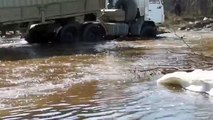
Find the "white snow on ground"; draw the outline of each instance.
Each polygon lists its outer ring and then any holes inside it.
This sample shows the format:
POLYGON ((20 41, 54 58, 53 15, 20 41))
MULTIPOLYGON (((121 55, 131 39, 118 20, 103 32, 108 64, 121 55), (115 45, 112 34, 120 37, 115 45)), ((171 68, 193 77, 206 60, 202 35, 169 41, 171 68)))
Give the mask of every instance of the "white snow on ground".
POLYGON ((192 72, 176 72, 168 74, 157 80, 158 85, 179 85, 187 90, 193 91, 196 92, 206 93, 210 95, 211 96, 213 96, 213 71, 207 71, 198 69, 192 72))

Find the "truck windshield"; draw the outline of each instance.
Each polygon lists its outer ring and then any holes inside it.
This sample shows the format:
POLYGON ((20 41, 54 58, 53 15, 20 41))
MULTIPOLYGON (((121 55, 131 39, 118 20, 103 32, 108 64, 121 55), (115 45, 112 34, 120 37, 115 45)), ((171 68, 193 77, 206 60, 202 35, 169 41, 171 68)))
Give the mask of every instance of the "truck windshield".
POLYGON ((152 4, 160 4, 160 0, 149 0, 149 3, 152 4))

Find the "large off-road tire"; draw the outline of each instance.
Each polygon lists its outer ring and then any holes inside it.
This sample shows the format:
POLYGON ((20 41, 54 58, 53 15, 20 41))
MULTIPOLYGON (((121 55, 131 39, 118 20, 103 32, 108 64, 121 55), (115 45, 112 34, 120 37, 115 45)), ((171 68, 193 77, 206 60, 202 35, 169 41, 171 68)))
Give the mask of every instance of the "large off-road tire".
POLYGON ((58 40, 58 42, 63 43, 72 43, 77 41, 79 34, 79 24, 75 23, 77 24, 68 24, 63 27, 60 31, 57 38, 58 40))
POLYGON ((105 31, 103 27, 101 25, 97 24, 90 24, 86 25, 83 31, 83 41, 94 42, 100 41, 104 40, 105 35, 105 31))
POLYGON ((48 29, 49 25, 47 24, 43 25, 37 25, 29 30, 28 34, 25 36, 25 40, 30 44, 37 43, 41 44, 45 44, 49 42, 49 40, 47 36, 48 29))
POLYGON ((43 24, 37 25, 35 26, 30 29, 25 37, 25 40, 30 44, 36 43, 41 44, 45 44, 54 42, 56 39, 56 33, 57 35, 56 31, 60 26, 60 25, 52 23, 47 24, 49 23, 45 24, 43 24))
POLYGON ((142 26, 140 34, 141 37, 152 38, 156 38, 157 33, 157 29, 155 25, 156 24, 151 24, 153 23, 149 24, 146 24, 142 26))
POLYGON ((136 0, 118 0, 115 5, 115 8, 118 9, 123 9, 125 12, 125 20, 126 22, 130 22, 134 20, 135 20, 137 13, 137 5, 135 1, 136 0))

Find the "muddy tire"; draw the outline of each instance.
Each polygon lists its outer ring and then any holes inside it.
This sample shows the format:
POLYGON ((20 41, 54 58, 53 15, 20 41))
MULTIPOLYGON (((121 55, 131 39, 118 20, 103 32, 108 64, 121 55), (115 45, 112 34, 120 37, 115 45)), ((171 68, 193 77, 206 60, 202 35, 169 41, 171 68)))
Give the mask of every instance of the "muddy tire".
POLYGON ((135 20, 137 13, 137 5, 135 1, 133 0, 118 0, 115 5, 115 8, 118 9, 123 9, 125 12, 125 20, 126 22, 130 22, 134 20, 135 20))
POLYGON ((140 34, 141 37, 155 38, 156 38, 157 33, 157 29, 155 25, 153 24, 147 24, 143 26, 142 26, 140 34))
POLYGON ((25 37, 25 40, 30 44, 37 43, 41 44, 45 44, 49 42, 49 40, 47 34, 49 25, 38 25, 30 29, 28 33, 25 37))
POLYGON ((105 35, 105 31, 103 27, 101 25, 95 24, 90 24, 86 25, 83 31, 83 36, 82 40, 84 41, 93 42, 100 41, 104 40, 105 35))
POLYGON ((78 33, 79 29, 78 31, 79 27, 79 25, 77 24, 67 24, 69 25, 65 25, 60 31, 57 37, 58 42, 63 43, 72 43, 77 41, 78 36, 79 32, 78 33))
POLYGON ((26 41, 30 44, 36 43, 36 40, 39 38, 36 38, 36 36, 34 32, 30 31, 32 32, 27 33, 26 37, 25 35, 24 37, 26 41), (31 34, 33 33, 33 35, 31 34))

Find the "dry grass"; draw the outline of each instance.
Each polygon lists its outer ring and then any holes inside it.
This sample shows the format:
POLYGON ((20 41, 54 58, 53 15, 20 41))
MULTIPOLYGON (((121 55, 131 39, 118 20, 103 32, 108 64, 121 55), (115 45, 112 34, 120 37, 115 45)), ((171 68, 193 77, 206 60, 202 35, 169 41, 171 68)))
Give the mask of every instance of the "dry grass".
POLYGON ((213 57, 213 38, 207 38, 202 40, 201 40, 199 44, 193 48, 193 50, 199 53, 200 53, 205 56, 212 57, 213 57))
POLYGON ((211 50, 213 51, 213 38, 209 38, 205 39, 201 41, 201 46, 204 48, 202 49, 211 50))
POLYGON ((171 28, 171 27, 176 28, 180 27, 180 26, 185 24, 188 22, 184 21, 185 20, 181 17, 177 16, 173 14, 166 14, 165 20, 165 24, 164 22, 163 26, 171 28))
POLYGON ((169 13, 166 13, 165 22, 163 25, 163 26, 171 28, 172 27, 176 29, 177 29, 186 25, 190 23, 188 22, 191 22, 203 20, 203 18, 206 16, 197 16, 199 15, 195 16, 191 15, 177 16, 173 14, 169 13))

